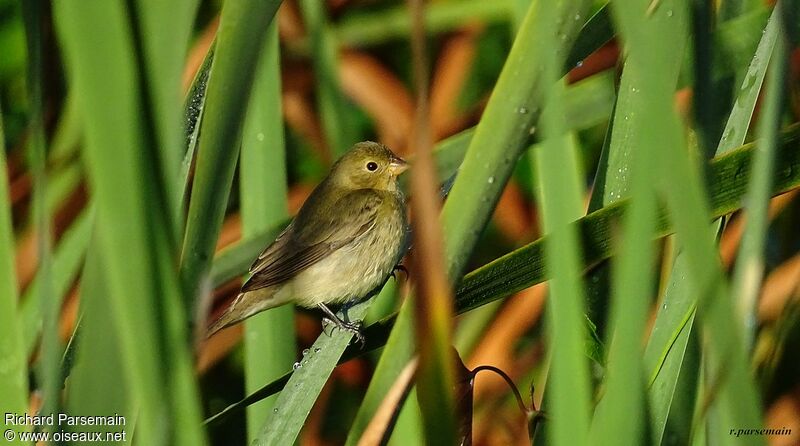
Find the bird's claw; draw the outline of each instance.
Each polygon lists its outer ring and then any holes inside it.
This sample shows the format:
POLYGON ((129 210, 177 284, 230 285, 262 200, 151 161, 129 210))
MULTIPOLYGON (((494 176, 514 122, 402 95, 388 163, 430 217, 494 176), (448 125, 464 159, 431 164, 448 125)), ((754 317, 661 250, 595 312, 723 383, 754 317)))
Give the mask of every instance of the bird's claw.
POLYGON ((403 265, 401 264, 397 264, 399 265, 395 265, 391 273, 391 275, 396 281, 397 279, 396 272, 399 271, 403 272, 406 276, 407 279, 409 277, 409 273, 407 268, 403 265))
POLYGON ((343 331, 349 332, 355 336, 355 340, 361 344, 361 348, 364 349, 366 340, 360 329, 361 325, 360 322, 348 322, 331 320, 330 318, 325 317, 323 320, 324 327, 330 324, 333 324, 334 328, 338 328, 343 331))

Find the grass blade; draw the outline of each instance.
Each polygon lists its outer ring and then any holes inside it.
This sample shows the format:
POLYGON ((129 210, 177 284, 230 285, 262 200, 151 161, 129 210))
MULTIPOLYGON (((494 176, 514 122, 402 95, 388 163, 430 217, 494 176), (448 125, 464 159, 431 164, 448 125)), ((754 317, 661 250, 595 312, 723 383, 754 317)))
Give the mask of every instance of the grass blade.
POLYGON ((176 250, 171 238, 169 220, 171 210, 166 207, 165 190, 156 174, 159 170, 155 146, 150 144, 142 108, 133 29, 131 17, 123 4, 111 2, 90 3, 78 1, 64 1, 55 5, 55 15, 71 81, 82 115, 86 133, 86 143, 83 150, 93 196, 96 201, 100 254, 106 262, 105 270, 115 328, 121 343, 121 355, 127 364, 137 364, 126 369, 132 400, 136 403, 141 423, 136 433, 143 444, 205 444, 203 434, 198 428, 199 412, 189 360, 183 315, 179 312, 180 290, 175 264, 176 250))
POLYGON ((587 444, 588 438, 590 405, 589 401, 590 391, 588 363, 584 354, 584 340, 586 336, 584 322, 584 292, 581 277, 581 254, 577 228, 569 223, 580 218, 582 212, 579 172, 577 161, 577 146, 574 136, 564 133, 563 114, 559 106, 563 87, 558 86, 551 91, 546 110, 542 118, 542 126, 546 138, 537 152, 535 166, 540 183, 538 203, 543 220, 543 227, 549 242, 545 245, 545 267, 550 278, 547 311, 547 323, 550 341, 548 350, 553 352, 548 382, 547 410, 552 414, 553 423, 548 431, 549 439, 554 445, 587 444))
POLYGON ((744 143, 756 102, 758 98, 778 34, 778 16, 773 12, 751 61, 746 72, 744 83, 740 87, 739 94, 727 121, 726 126, 716 152, 719 155, 735 148, 744 143))
MULTIPOLYGON (((108 316, 112 311, 108 287, 104 277, 103 268, 104 263, 100 257, 98 240, 95 236, 88 252, 81 281, 80 298, 81 312, 84 316, 80 322, 80 334, 75 362, 70 374, 67 407, 71 415, 86 416, 101 414, 118 414, 124 416, 128 426, 133 426, 136 412, 132 403, 130 385, 125 374, 123 359, 118 353, 122 345, 114 327, 114 320, 108 316), (97 358, 103 358, 103 367, 97 367, 97 358)), ((82 426, 82 428, 94 432, 120 432, 120 426, 82 426)), ((133 429, 128 427, 125 444, 132 444, 133 429)))
MULTIPOLYGON (((78 215, 72 225, 64 233, 52 256, 51 287, 47 298, 55 300, 58 307, 60 308, 64 298, 80 271, 90 238, 93 225, 94 215, 93 205, 89 204, 89 208, 78 215)), ((43 328, 42 297, 42 284, 43 276, 39 273, 24 292, 20 311, 20 315, 23 321, 22 341, 26 354, 31 355, 36 347, 36 343, 43 328)))
POLYGON ((226 2, 221 16, 212 68, 213 75, 208 81, 205 108, 215 110, 212 115, 206 115, 200 122, 199 148, 188 214, 181 261, 181 275, 187 291, 186 309, 192 308, 200 282, 209 272, 216 242, 223 220, 238 154, 237 145, 255 73, 255 67, 265 39, 266 31, 280 4, 280 0, 258 1, 226 2))
POLYGON ((769 79, 763 106, 763 111, 759 119, 758 134, 760 138, 759 148, 755 152, 745 208, 746 214, 746 224, 734 272, 733 287, 741 321, 745 345, 748 350, 752 349, 757 325, 755 313, 758 295, 764 272, 764 250, 768 221, 767 210, 769 203, 769 191, 773 177, 775 148, 779 134, 780 121, 783 110, 788 59, 787 36, 783 30, 782 3, 776 5, 770 25, 774 26, 774 53, 769 64, 769 79))
POLYGON ((431 444, 471 443, 471 412, 469 427, 461 430, 458 421, 456 360, 452 345, 452 286, 449 282, 443 264, 442 234, 438 219, 441 202, 437 192, 438 187, 434 168, 430 122, 428 59, 423 17, 424 5, 422 0, 409 0, 408 4, 412 22, 411 44, 416 103, 412 141, 416 157, 411 179, 411 190, 414 198, 411 202, 412 241, 414 250, 411 260, 412 273, 415 277, 413 297, 404 304, 413 306, 416 344, 419 360, 417 376, 418 393, 426 443, 431 444))
MULTIPOLYGON (((660 182, 659 189, 664 194, 674 222, 678 238, 686 253, 690 276, 697 290, 703 290, 698 296, 698 315, 709 340, 708 355, 715 365, 710 370, 714 388, 720 390, 714 405, 722 408, 724 418, 718 426, 760 425, 760 419, 758 399, 738 331, 730 323, 733 313, 726 298, 727 292, 715 243, 715 234, 708 229, 704 215, 708 215, 708 206, 699 173, 694 168, 687 150, 682 149, 682 130, 669 102, 664 101, 662 113, 666 118, 664 123, 666 150, 659 151, 660 182), (677 182, 670 180, 677 177, 684 180, 677 182)), ((721 442, 730 441, 726 433, 715 429, 714 433, 721 442)))
POLYGON ((179 222, 183 223, 183 216, 191 187, 190 180, 191 169, 195 158, 201 122, 205 105, 207 88, 212 66, 214 51, 213 43, 196 74, 189 89, 184 105, 184 125, 185 151, 180 165, 179 182, 180 188, 178 192, 179 199, 177 207, 181 210, 179 222))
MULTIPOLYGON (((4 366, 0 368, 0 411, 6 413, 23 414, 27 406, 27 362, 22 343, 21 329, 17 309, 18 291, 16 285, 17 281, 14 264, 14 237, 11 216, 11 204, 9 196, 5 146, 5 136, 3 130, 2 113, 0 110, 0 355, 3 359, 4 366)), ((23 431, 25 426, 7 426, 15 432, 23 431)))
MULTIPOLYGON (((405 39, 410 35, 411 23, 406 6, 402 4, 378 12, 372 11, 367 14, 354 14, 344 17, 334 30, 336 40, 344 47, 364 47, 378 45, 393 39, 405 39)), ((433 2, 426 8, 424 28, 430 33, 446 32, 463 25, 466 22, 479 20, 488 24, 508 20, 512 1, 508 0, 499 0, 488 2, 481 0, 463 0, 456 3, 445 3, 433 2)))
POLYGON ((339 86, 338 65, 338 55, 339 47, 327 19, 326 3, 315 0, 301 0, 300 5, 310 38, 315 78, 317 89, 317 107, 330 153, 334 159, 345 152, 352 144, 354 139, 344 106, 344 97, 339 86))
MULTIPOLYGON (((287 217, 287 182, 285 166, 284 130, 281 109, 281 96, 279 43, 276 23, 273 21, 267 34, 243 130, 240 166, 240 196, 243 238, 249 238, 283 222, 287 217)), ((248 394, 258 389, 262 385, 280 376, 293 363, 296 353, 296 345, 294 333, 294 309, 290 304, 263 313, 245 322, 245 390, 248 394)), ((275 402, 274 398, 248 408, 247 421, 249 440, 255 439, 259 428, 270 412, 275 402)))
MULTIPOLYGON (((353 337, 352 333, 334 329, 330 336, 323 333, 295 364, 294 369, 270 414, 262 426, 257 437, 251 444, 255 446, 276 445, 285 445, 294 443, 314 403, 342 354, 353 337)), ((366 301, 351 308, 348 313, 351 320, 362 320, 370 302, 366 301)))
MULTIPOLYGON (((46 415, 60 412, 59 383, 59 360, 61 356, 61 347, 57 331, 57 324, 61 301, 53 294, 51 225, 46 202, 47 179, 46 164, 46 144, 44 131, 43 72, 43 49, 44 43, 43 28, 44 18, 43 14, 44 2, 31 1, 23 3, 28 53, 28 92, 31 103, 31 113, 30 124, 31 136, 26 153, 33 180, 33 223, 35 228, 37 249, 39 287, 37 296, 41 309, 42 318, 41 357, 37 369, 42 400, 40 412, 46 415)), ((51 426, 43 429, 49 432, 55 432, 55 428, 51 426)))
POLYGON ((178 222, 182 221, 182 209, 178 205, 179 191, 182 186, 177 177, 180 167, 182 154, 181 147, 181 126, 175 124, 181 121, 180 92, 180 82, 184 60, 199 0, 178 0, 166 2, 155 0, 140 0, 133 4, 137 18, 138 32, 144 65, 141 69, 145 85, 143 93, 148 106, 152 108, 147 125, 151 127, 159 147, 160 180, 166 191, 167 207, 173 211, 171 218, 174 225, 175 238, 178 234, 178 222))
MULTIPOLYGON (((485 226, 498 199, 539 117, 543 103, 544 90, 549 87, 538 65, 530 64, 529 60, 544 60, 553 52, 564 55, 568 52, 577 34, 584 13, 579 6, 560 3, 546 6, 538 1, 532 4, 513 45, 485 111, 467 150, 457 179, 442 212, 442 219, 445 230, 446 264, 449 277, 457 277, 461 275, 468 256, 485 226), (553 34, 564 38, 556 39, 554 47, 544 45, 550 30, 547 24, 560 23, 553 34)), ((561 67, 564 61, 556 58, 557 67, 561 67)))
MULTIPOLYGON (((393 355, 382 355, 378 362, 366 394, 359 408, 352 426, 349 430, 346 445, 351 446, 356 445, 382 402, 385 395, 383 393, 384 389, 390 389, 396 380, 396 372, 403 369, 405 363, 405 358, 410 358, 414 353, 412 307, 404 305, 400 308, 400 312, 397 316, 395 326, 391 331, 385 345, 385 351, 393 352, 393 355)), ((417 407, 408 407, 403 410, 418 410, 417 407)), ((372 341, 369 336, 367 341, 372 341)), ((409 404, 407 399, 405 404, 409 404)))
POLYGON ((688 444, 692 431, 685 428, 692 423, 687 417, 693 410, 697 386, 699 359, 694 297, 697 293, 688 279, 688 266, 684 252, 678 252, 673 263, 665 293, 644 352, 643 362, 647 380, 650 415, 650 433, 653 444, 669 443, 666 438, 688 444))
MULTIPOLYGON (((684 40, 665 40, 661 36, 686 26, 686 13, 667 0, 646 20, 635 23, 617 10, 631 6, 615 6, 629 50, 617 105, 609 155, 610 189, 605 189, 607 201, 614 201, 627 194, 632 196, 629 210, 624 219, 624 233, 619 257, 615 264, 610 325, 613 331, 608 334, 610 347, 605 384, 604 396, 596 410, 593 425, 600 443, 609 444, 617 442, 633 444, 643 441, 646 428, 645 368, 642 362, 641 339, 644 331, 653 285, 656 250, 651 242, 656 215, 656 197, 652 178, 657 169, 653 162, 656 152, 665 148, 655 143, 666 131, 661 127, 660 109, 655 104, 672 96, 678 75, 684 40), (659 54, 657 65, 652 58, 640 51, 645 46, 649 53, 659 54)), ((640 3, 637 7, 640 12, 644 9, 640 3)))
MULTIPOLYGON (((666 437, 689 441, 690 432, 686 428, 689 422, 686 416, 692 405, 690 400, 696 392, 697 375, 692 365, 698 362, 696 348, 692 343, 697 331, 695 327, 695 296, 698 292, 688 280, 689 268, 685 255, 679 252, 675 259, 667 288, 645 351, 644 359, 650 386, 651 432, 654 443, 659 443, 666 437)), ((716 151, 717 156, 727 153, 744 142, 776 37, 776 24, 773 16, 765 29, 746 74, 745 79, 727 122, 716 151)), ((718 220, 713 226, 720 230, 723 223, 718 220)))

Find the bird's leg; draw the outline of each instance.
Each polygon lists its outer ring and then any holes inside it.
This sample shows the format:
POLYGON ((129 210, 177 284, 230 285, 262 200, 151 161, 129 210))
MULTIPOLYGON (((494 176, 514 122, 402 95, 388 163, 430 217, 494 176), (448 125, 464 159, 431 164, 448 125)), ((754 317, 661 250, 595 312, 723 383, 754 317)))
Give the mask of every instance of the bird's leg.
POLYGON ((361 343, 362 349, 365 344, 365 338, 360 330, 360 323, 356 322, 347 322, 343 321, 323 303, 319 303, 318 306, 326 315, 326 319, 340 329, 354 334, 357 341, 361 343))
POLYGON ((395 265, 391 273, 391 276, 396 280, 397 280, 396 273, 398 271, 400 271, 404 273, 407 279, 409 277, 409 273, 407 268, 403 265, 402 264, 398 264, 396 265, 395 265))

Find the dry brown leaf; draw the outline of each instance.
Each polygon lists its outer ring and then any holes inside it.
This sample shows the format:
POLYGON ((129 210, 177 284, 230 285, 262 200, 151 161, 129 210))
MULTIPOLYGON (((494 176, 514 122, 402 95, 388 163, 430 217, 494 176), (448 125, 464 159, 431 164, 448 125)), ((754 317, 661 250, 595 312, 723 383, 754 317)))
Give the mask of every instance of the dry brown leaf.
POLYGON ((493 218, 499 230, 510 240, 517 242, 525 240, 531 236, 534 230, 533 219, 533 211, 529 209, 526 198, 517 182, 512 178, 504 189, 494 212, 493 218))
POLYGON ((281 40, 285 40, 294 41, 302 39, 305 35, 305 32, 303 23, 299 8, 295 1, 284 1, 279 8, 277 17, 278 19, 279 33, 281 40))
POLYGON ((461 112, 455 107, 469 75, 476 53, 476 41, 483 28, 480 24, 467 27, 463 30, 447 38, 443 44, 433 73, 430 100, 432 139, 436 141, 452 132, 453 126, 461 123, 461 112))
POLYGON ((342 52, 339 67, 339 74, 342 90, 369 115, 376 125, 381 141, 390 147, 401 155, 406 154, 411 130, 414 110, 413 100, 405 85, 390 71, 375 58, 363 52, 351 50, 342 52))
POLYGON ((21 172, 16 178, 9 176, 10 180, 9 189, 9 194, 12 206, 16 208, 22 204, 22 202, 28 200, 32 191, 32 179, 29 173, 25 172, 21 172))
MULTIPOLYGON (((541 283, 520 292, 509 299, 487 330, 468 361, 469 367, 473 368, 483 364, 492 365, 505 371, 514 378, 513 372, 516 368, 513 350, 517 340, 532 326, 538 321, 543 311, 547 287, 546 283, 541 283)), ((479 380, 475 387, 475 400, 479 401, 494 394, 502 389, 505 384, 500 380, 479 380)))
POLYGON ((241 239, 241 215, 238 213, 227 215, 224 221, 216 245, 216 252, 217 252, 233 244, 241 239))
POLYGON ((619 60, 619 49, 615 40, 612 40, 587 57, 577 66, 568 72, 568 83, 574 83, 591 76, 602 71, 615 67, 619 60))
POLYGON ((418 359, 414 358, 405 366, 394 382, 376 411, 374 416, 365 429, 358 443, 359 446, 365 446, 380 445, 388 427, 394 416, 398 406, 406 393, 416 372, 418 359))
POLYGON ((772 271, 767 277, 762 288, 758 306, 758 314, 760 322, 774 321, 779 318, 789 299, 793 298, 797 298, 800 293, 800 253, 787 260, 772 271))
POLYGON ((23 291, 34 278, 38 265, 38 259, 37 238, 35 232, 27 228, 17 239, 15 258, 15 267, 17 274, 18 288, 23 291))
POLYGON ((782 396, 774 402, 768 410, 765 416, 765 424, 767 428, 774 429, 782 429, 791 430, 791 434, 787 435, 771 435, 766 437, 770 446, 795 446, 800 445, 800 386, 793 391, 782 396))
POLYGON ((312 103, 305 95, 298 91, 292 90, 285 90, 282 95, 283 112, 286 123, 289 127, 293 129, 311 145, 317 152, 323 161, 329 164, 332 161, 330 153, 327 149, 319 122, 316 116, 312 103))
POLYGON ((67 343, 73 334, 78 315, 79 305, 79 295, 78 288, 74 287, 68 294, 64 301, 61 311, 59 323, 59 336, 62 342, 67 343))
POLYGON ((222 330, 202 343, 197 359, 196 369, 198 374, 202 375, 211 367, 226 356, 230 351, 234 347, 241 341, 243 334, 243 324, 238 324, 222 330))
MULTIPOLYGON (((736 255, 743 232, 744 224, 743 212, 735 215, 728 223, 719 243, 722 262, 726 268, 730 268, 735 260, 736 255)), ((770 221, 776 217, 800 192, 800 189, 795 189, 772 198, 770 201, 768 212, 768 217, 770 221)))

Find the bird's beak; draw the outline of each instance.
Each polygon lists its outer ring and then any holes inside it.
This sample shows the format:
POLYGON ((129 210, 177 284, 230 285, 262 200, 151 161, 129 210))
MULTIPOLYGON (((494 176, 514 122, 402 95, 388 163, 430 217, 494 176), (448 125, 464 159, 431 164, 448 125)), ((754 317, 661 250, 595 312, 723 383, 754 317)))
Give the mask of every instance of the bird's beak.
POLYGON ((393 156, 389 165, 389 170, 393 176, 397 176, 409 168, 411 166, 407 162, 402 159, 398 157, 393 156))

